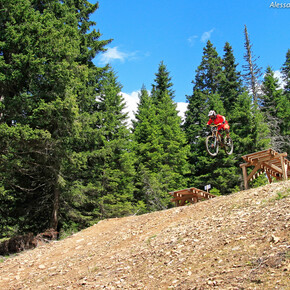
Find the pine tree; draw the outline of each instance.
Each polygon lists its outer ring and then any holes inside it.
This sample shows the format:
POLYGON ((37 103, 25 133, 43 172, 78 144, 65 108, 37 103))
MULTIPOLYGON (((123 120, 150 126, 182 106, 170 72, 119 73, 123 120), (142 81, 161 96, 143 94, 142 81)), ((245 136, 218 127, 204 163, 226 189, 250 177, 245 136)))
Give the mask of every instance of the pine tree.
POLYGON ((245 37, 245 44, 246 52, 244 56, 247 64, 243 66, 247 72, 244 76, 245 82, 249 89, 249 92, 253 99, 253 104, 251 112, 253 115, 253 126, 250 131, 252 136, 253 143, 251 147, 252 147, 252 152, 262 150, 268 147, 269 143, 269 138, 267 138, 269 130, 262 114, 260 110, 261 102, 260 98, 261 92, 260 78, 262 74, 261 69, 257 64, 257 58, 254 57, 252 49, 252 45, 250 41, 246 25, 244 31, 245 37))
POLYGON ((138 164, 142 164, 152 172, 158 171, 159 166, 162 161, 161 157, 163 153, 163 149, 159 142, 160 130, 157 119, 156 108, 151 97, 143 84, 139 97, 138 109, 135 115, 136 121, 133 122, 133 134, 135 145, 136 145, 135 150, 136 156, 138 156, 138 164))
POLYGON ((170 88, 174 85, 171 82, 171 78, 167 69, 162 61, 159 66, 155 81, 156 84, 154 93, 152 93, 153 102, 155 102, 157 119, 160 129, 162 146, 164 151, 164 154, 162 162, 165 169, 169 171, 172 176, 172 181, 167 183, 170 190, 176 188, 185 186, 186 182, 184 176, 185 172, 187 172, 187 157, 188 149, 186 145, 186 138, 184 133, 181 128, 181 118, 178 116, 177 107, 173 100, 174 96, 174 91, 170 88))
POLYGON ((187 157, 188 147, 185 146, 186 142, 185 135, 180 127, 181 121, 176 109, 176 105, 173 101, 174 93, 172 89, 171 79, 165 65, 161 61, 152 90, 150 97, 144 87, 141 90, 140 100, 136 116, 137 122, 134 123, 134 138, 138 160, 138 172, 141 177, 138 182, 139 186, 139 191, 138 196, 143 198, 148 210, 164 209, 170 205, 168 192, 177 188, 182 188, 188 185, 184 174, 188 171, 187 157))
MULTIPOLYGON (((30 1, 19 1, 18 6, 7 3, 2 7, 6 13, 1 14, 1 38, 2 42, 1 53, 1 93, 2 99, 1 122, 3 126, 8 125, 3 131, 3 139, 9 137, 9 131, 26 136, 22 142, 26 145, 20 146, 14 143, 15 147, 6 147, 19 163, 14 168, 13 173, 7 171, 6 162, 2 163, 3 169, 3 174, 12 174, 13 178, 5 180, 5 188, 9 189, 17 206, 17 201, 24 204, 31 202, 25 211, 14 212, 19 220, 27 223, 41 213, 37 211, 31 216, 31 208, 37 207, 34 202, 42 203, 42 210, 50 213, 51 219, 46 222, 46 226, 56 227, 59 204, 61 158, 64 154, 63 142, 56 142, 64 138, 73 128, 73 121, 77 113, 75 96, 70 91, 73 72, 67 70, 67 66, 74 67, 74 58, 77 54, 77 29, 65 26, 62 19, 57 18, 47 10, 42 14, 36 13, 30 1), (30 140, 32 135, 34 139, 38 135, 46 135, 45 139, 41 137, 36 139, 33 144, 30 140), (41 195, 43 200, 35 199, 35 195, 41 195), (34 168, 42 168, 41 173, 36 172, 34 168), (46 182, 42 184, 44 175, 46 182), (49 203, 48 200, 53 200, 53 204, 49 203), (17 128, 13 128, 16 124, 17 128)), ((39 224, 43 220, 39 218, 39 224)), ((70 14, 63 17, 70 17, 70 14)))
POLYGON ((245 59, 247 64, 243 66, 246 72, 244 76, 245 81, 246 85, 250 88, 254 103, 258 104, 259 98, 259 86, 260 88, 259 78, 262 76, 261 69, 256 63, 258 58, 257 58, 253 55, 252 46, 249 37, 246 25, 245 26, 244 32, 245 36, 245 44, 246 52, 244 56, 245 59))
POLYGON ((285 83, 284 89, 282 97, 279 102, 278 107, 278 117, 282 120, 281 129, 281 133, 285 141, 284 146, 282 146, 281 150, 286 152, 290 155, 290 146, 289 141, 286 141, 289 139, 290 131, 290 49, 287 51, 285 63, 283 65, 281 70, 283 76, 283 80, 285 83))
POLYGON ((125 104, 124 99, 121 94, 121 86, 118 82, 114 72, 109 70, 103 82, 100 94, 98 111, 100 114, 99 132, 100 136, 98 152, 98 156, 95 160, 98 165, 93 168, 95 179, 94 183, 97 185, 98 207, 101 214, 101 218, 115 217, 134 213, 134 204, 133 196, 134 186, 132 182, 135 173, 133 165, 134 163, 134 155, 129 151, 130 147, 129 143, 130 139, 129 130, 127 126, 128 113, 124 113, 125 104))
POLYGON ((269 130, 267 124, 265 123, 263 115, 257 105, 253 105, 252 98, 246 91, 238 97, 238 98, 234 109, 232 113, 232 131, 231 135, 234 140, 235 148, 235 153, 237 157, 237 160, 241 160, 240 157, 247 154, 263 150, 269 147, 269 130))
MULTIPOLYGON (((139 210, 133 196, 135 188, 134 182, 135 172, 134 167, 135 157, 131 150, 129 129, 127 127, 127 113, 124 113, 125 102, 121 94, 121 87, 113 70, 109 69, 100 82, 99 94, 96 104, 97 108, 94 114, 90 118, 87 114, 87 128, 83 129, 79 137, 74 143, 80 143, 82 148, 75 158, 76 161, 81 161, 81 170, 75 165, 73 176, 77 177, 70 188, 70 194, 69 196, 70 204, 66 206, 67 216, 65 223, 71 227, 75 224, 79 224, 79 228, 91 225, 101 219, 124 216, 124 215, 133 214, 139 210)), ((84 119, 82 123, 85 127, 84 119)))
POLYGON ((290 98, 289 96, 290 90, 290 50, 289 48, 286 54, 286 58, 285 62, 282 67, 281 70, 283 78, 283 80, 285 83, 284 90, 285 94, 288 94, 288 98, 290 98))
POLYGON ((15 3, 7 2, 1 4, 2 12, 0 18, 1 31, 0 36, 0 87, 1 105, 1 174, 2 186, 1 203, 8 202, 7 220, 14 230, 21 232, 32 231, 36 232, 49 227, 57 228, 61 215, 62 207, 66 202, 68 184, 73 177, 63 175, 70 161, 70 156, 74 155, 71 145, 71 141, 75 135, 79 134, 81 116, 79 108, 92 110, 96 91, 96 80, 100 78, 101 70, 92 67, 92 57, 110 41, 98 41, 98 34, 92 30, 89 34, 91 24, 88 20, 89 15, 98 7, 86 1, 38 1, 20 0, 15 3), (81 49, 88 52, 85 58, 79 59, 81 49), (82 100, 79 96, 86 96, 82 100))
POLYGON ((211 42, 209 40, 206 46, 203 50, 203 55, 201 63, 199 67, 197 68, 196 73, 193 90, 193 94, 191 96, 187 96, 188 103, 188 109, 186 113, 186 118, 184 126, 187 134, 189 143, 194 145, 196 136, 205 136, 204 127, 205 122, 207 119, 207 114, 209 110, 213 109, 209 103, 209 95, 216 95, 217 100, 216 104, 218 109, 220 114, 225 113, 221 107, 217 104, 222 103, 218 94, 219 85, 222 78, 222 73, 221 60, 211 42))
MULTIPOLYGON (((219 171, 223 164, 220 158, 226 157, 222 153, 217 158, 213 159, 207 154, 205 146, 205 140, 208 133, 206 126, 208 119, 208 113, 210 110, 214 110, 218 113, 224 115, 225 111, 219 92, 221 86, 221 82, 224 78, 222 70, 222 62, 211 42, 209 40, 203 51, 203 55, 201 63, 196 72, 193 90, 193 94, 187 97, 189 102, 185 120, 184 127, 187 137, 188 142, 191 147, 191 152, 189 161, 191 168, 190 182, 192 186, 200 187, 202 190, 205 185, 210 183, 212 186, 224 193, 228 192, 232 186, 225 186, 226 174, 221 182, 219 171)), ((228 161, 226 167, 232 162, 228 161)), ((231 168, 228 173, 231 175, 231 168)))
POLYGON ((162 97, 164 94, 168 94, 173 100, 174 96, 174 92, 172 89, 173 83, 170 81, 172 80, 163 61, 159 64, 158 72, 154 75, 156 76, 155 80, 155 84, 152 85, 153 88, 151 93, 152 93, 153 100, 155 104, 158 104, 161 100, 162 102, 162 97))
POLYGON ((281 151, 284 145, 285 140, 281 134, 281 130, 282 120, 278 116, 278 107, 283 99, 282 93, 282 89, 279 89, 278 79, 274 77, 274 73, 270 66, 266 71, 262 85, 262 89, 263 93, 262 99, 261 110, 263 113, 270 130, 271 147, 279 152, 281 151))
POLYGON ((221 81, 219 90, 227 115, 232 111, 234 107, 238 97, 243 91, 241 78, 241 74, 237 70, 237 64, 235 63, 235 59, 232 48, 228 42, 224 45, 224 51, 225 53, 223 57, 222 63, 223 69, 223 77, 221 81))
POLYGON ((133 122, 133 137, 134 151, 137 158, 136 167, 136 178, 135 182, 137 187, 135 194, 136 199, 145 204, 145 212, 164 209, 168 206, 168 193, 159 174, 160 167, 162 163, 162 158, 164 151, 160 139, 160 128, 157 119, 156 108, 151 97, 148 92, 145 86, 143 84, 139 97, 138 109, 135 115, 136 121, 133 122))

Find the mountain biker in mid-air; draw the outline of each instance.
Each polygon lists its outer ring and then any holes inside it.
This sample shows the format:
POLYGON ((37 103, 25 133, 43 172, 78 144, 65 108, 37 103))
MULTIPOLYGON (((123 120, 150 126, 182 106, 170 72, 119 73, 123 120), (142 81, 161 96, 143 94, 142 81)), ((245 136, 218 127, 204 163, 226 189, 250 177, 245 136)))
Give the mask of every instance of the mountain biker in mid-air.
POLYGON ((223 130, 221 129, 225 130, 227 138, 227 139, 230 138, 229 133, 230 126, 229 126, 228 122, 227 122, 225 117, 219 114, 215 114, 217 113, 213 110, 211 110, 208 115, 209 119, 209 122, 208 120, 207 125, 211 125, 213 122, 216 125, 218 125, 218 131, 223 130))

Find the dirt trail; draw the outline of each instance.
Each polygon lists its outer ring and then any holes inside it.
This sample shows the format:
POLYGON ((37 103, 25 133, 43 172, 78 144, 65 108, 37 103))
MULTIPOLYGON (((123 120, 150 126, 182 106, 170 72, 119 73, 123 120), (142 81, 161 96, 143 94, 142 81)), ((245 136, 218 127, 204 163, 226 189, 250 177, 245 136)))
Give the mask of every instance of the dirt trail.
POLYGON ((183 207, 175 208, 143 215, 105 220, 64 240, 51 243, 19 254, 0 263, 0 289, 169 289, 290 289, 290 189, 290 181, 286 181, 248 190, 183 207))

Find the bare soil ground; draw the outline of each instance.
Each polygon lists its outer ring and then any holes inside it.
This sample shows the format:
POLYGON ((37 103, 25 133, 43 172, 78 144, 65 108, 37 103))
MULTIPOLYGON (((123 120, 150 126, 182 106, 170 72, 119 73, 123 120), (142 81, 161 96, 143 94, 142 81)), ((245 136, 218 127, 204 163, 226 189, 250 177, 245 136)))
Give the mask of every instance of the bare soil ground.
POLYGON ((50 243, 6 259, 0 263, 0 289, 161 289, 290 289, 290 180, 240 192, 227 196, 223 196, 188 206, 180 207, 138 216, 132 216, 101 221, 97 224, 63 240, 50 243))

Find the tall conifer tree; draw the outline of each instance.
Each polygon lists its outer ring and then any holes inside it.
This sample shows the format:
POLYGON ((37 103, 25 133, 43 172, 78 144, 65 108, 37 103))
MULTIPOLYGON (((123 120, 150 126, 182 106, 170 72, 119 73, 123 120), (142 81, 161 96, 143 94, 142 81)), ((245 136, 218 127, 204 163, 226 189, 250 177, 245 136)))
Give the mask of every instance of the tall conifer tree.
POLYGON ((91 169, 94 173, 94 178, 91 182, 97 186, 96 194, 98 206, 95 210, 98 210, 101 218, 115 217, 134 213, 134 202, 133 198, 134 186, 132 182, 134 175, 134 155, 130 153, 129 132, 127 125, 128 116, 124 112, 125 104, 124 99, 121 94, 121 86, 118 82, 114 72, 110 70, 106 75, 102 83, 100 96, 98 102, 99 122, 98 126, 99 130, 98 150, 89 163, 95 162, 91 169))
POLYGON ((246 24, 244 29, 245 41, 245 45, 246 52, 244 55, 244 57, 246 61, 246 65, 243 66, 246 72, 244 75, 245 82, 249 89, 250 89, 250 93, 253 97, 253 101, 258 105, 259 100, 259 96, 260 78, 262 74, 261 69, 258 65, 257 63, 257 59, 259 59, 254 56, 252 49, 252 44, 251 44, 247 28, 246 24))
POLYGON ((208 41, 206 46, 204 49, 201 63, 196 71, 193 90, 193 94, 190 96, 186 96, 189 102, 184 126, 188 141, 191 147, 190 159, 191 173, 190 178, 192 186, 200 187, 202 190, 205 185, 210 183, 212 187, 214 187, 225 193, 229 191, 232 186, 225 187, 225 177, 221 182, 219 170, 223 165, 221 159, 225 156, 221 153, 217 158, 211 158, 206 151, 205 146, 205 139, 208 133, 206 126, 208 119, 208 113, 210 110, 214 110, 218 113, 223 115, 226 113, 219 93, 221 82, 224 78, 222 70, 222 61, 215 49, 210 41, 208 41))
POLYGON ((249 89, 249 93, 253 100, 253 104, 251 112, 253 115, 253 126, 250 131, 252 136, 252 152, 248 152, 247 154, 267 148, 269 145, 269 138, 267 138, 269 131, 269 129, 260 110, 261 101, 260 99, 261 95, 261 91, 260 78, 262 74, 261 69, 257 63, 258 58, 254 56, 246 24, 244 31, 245 39, 245 46, 246 52, 244 56, 246 63, 247 64, 243 66, 246 72, 244 76, 245 83, 249 89))
POLYGON ((145 212, 166 208, 168 205, 168 195, 162 183, 162 180, 159 174, 160 167, 162 163, 162 158, 164 151, 160 139, 160 128, 157 119, 156 108, 150 95, 143 84, 139 97, 138 109, 135 115, 136 121, 133 121, 133 143, 134 151, 137 157, 136 161, 136 178, 135 182, 137 187, 135 194, 136 199, 145 204, 145 212))
POLYGON ((222 62, 223 70, 223 77, 222 77, 219 91, 226 111, 227 115, 232 111, 235 106, 238 97, 242 92, 243 90, 241 78, 241 75, 239 71, 237 71, 237 64, 235 63, 235 59, 232 48, 228 42, 224 45, 224 54, 222 62))
POLYGON ((282 71, 283 80, 285 84, 283 92, 283 95, 278 105, 278 116, 282 121, 281 131, 282 135, 286 142, 285 142, 283 148, 282 146, 282 151, 286 151, 290 156, 290 146, 289 141, 286 141, 289 139, 290 131, 290 49, 287 50, 285 62, 282 67, 281 71, 282 71))
POLYGON ((188 149, 186 142, 185 135, 180 126, 181 120, 176 109, 176 105, 173 101, 174 94, 172 87, 171 78, 163 62, 161 62, 156 76, 150 97, 144 87, 141 91, 140 101, 136 117, 137 121, 134 125, 134 140, 137 142, 136 147, 142 162, 139 166, 139 174, 142 174, 140 191, 141 191, 148 210, 152 210, 164 208, 170 205, 168 191, 186 187, 187 183, 185 175, 188 169, 187 157, 188 149))
POLYGON ((169 170, 167 174, 171 175, 171 179, 168 183, 168 188, 172 189, 177 188, 181 188, 187 184, 184 176, 188 169, 187 159, 188 149, 186 145, 186 138, 184 133, 181 128, 181 119, 178 115, 176 103, 173 102, 174 92, 172 89, 173 84, 166 67, 162 61, 158 67, 158 71, 156 74, 154 90, 152 96, 156 109, 157 123, 158 121, 159 126, 161 142, 164 152, 162 160, 164 170, 169 170))
POLYGON ((68 185, 73 176, 63 175, 73 153, 71 145, 72 138, 79 133, 81 114, 86 110, 92 110, 96 92, 96 80, 100 78, 101 70, 93 68, 92 59, 110 41, 99 41, 100 34, 90 28, 93 23, 88 21, 90 14, 97 10, 97 5, 84 1, 41 1, 19 0, 14 3, 7 1, 1 4, 0 60, 1 130, 1 160, 2 192, 0 200, 4 203, 10 200, 11 211, 6 214, 10 217, 9 222, 15 229, 19 228, 19 232, 32 231, 36 232, 49 227, 57 228, 66 196, 68 185), (9 158, 4 157, 8 154, 9 158))
POLYGON ((159 142, 160 130, 157 120, 156 109, 151 96, 149 94, 144 85, 143 86, 140 93, 139 98, 138 109, 135 115, 136 121, 133 121, 133 131, 134 141, 136 146, 135 151, 138 158, 138 164, 142 164, 152 172, 154 172, 162 161, 161 160, 163 149, 159 142))
POLYGON ((283 78, 283 81, 285 82, 284 91, 286 95, 286 93, 288 94, 288 98, 290 98, 289 96, 290 92, 290 50, 289 48, 286 54, 286 59, 283 65, 281 70, 283 78))
POLYGON ((282 93, 282 89, 279 89, 278 79, 274 77, 274 73, 270 66, 266 71, 262 85, 263 96, 262 97, 261 111, 262 111, 265 117, 265 121, 266 121, 269 127, 270 131, 271 147, 279 152, 281 151, 284 145, 285 140, 281 133, 281 128, 283 122, 278 116, 279 108, 278 108, 281 102, 283 97, 282 93))
MULTIPOLYGON (((207 119, 207 114, 209 110, 213 109, 209 103, 209 95, 216 95, 217 100, 216 104, 219 110, 219 113, 223 114, 225 113, 223 108, 220 108, 221 101, 218 92, 220 81, 222 78, 222 73, 221 60, 211 42, 209 40, 206 46, 203 50, 203 54, 201 63, 197 69, 195 79, 193 82, 193 94, 187 97, 188 103, 189 101, 188 108, 186 112, 186 118, 184 126, 188 139, 189 143, 193 145, 196 144, 196 136, 205 136, 204 127, 205 122, 207 119)), ((194 151, 193 147, 190 151, 194 151)))

